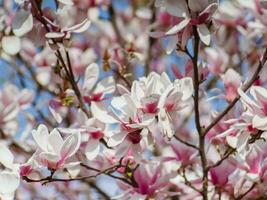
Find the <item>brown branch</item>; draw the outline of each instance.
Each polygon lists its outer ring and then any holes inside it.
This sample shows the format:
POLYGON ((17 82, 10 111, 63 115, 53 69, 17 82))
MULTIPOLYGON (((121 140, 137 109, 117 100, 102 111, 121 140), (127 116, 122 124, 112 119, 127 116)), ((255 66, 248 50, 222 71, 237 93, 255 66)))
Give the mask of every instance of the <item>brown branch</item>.
POLYGON ((200 41, 196 26, 193 26, 194 42, 194 53, 192 61, 193 62, 194 76, 193 80, 194 88, 194 94, 193 98, 194 102, 195 118, 195 122, 196 128, 198 132, 199 138, 199 154, 201 159, 202 171, 203 175, 202 180, 203 180, 202 187, 202 194, 203 200, 207 200, 208 198, 208 173, 206 169, 207 165, 207 160, 205 152, 205 136, 202 132, 202 128, 200 123, 199 102, 199 87, 200 83, 199 79, 198 62, 199 47, 200 41))
POLYGON ((193 144, 187 142, 178 137, 179 136, 174 135, 174 138, 183 144, 190 147, 198 150, 198 147, 193 144))
POLYGON ((93 178, 95 178, 101 175, 106 175, 118 180, 119 180, 132 186, 137 186, 135 185, 127 179, 122 177, 116 176, 110 173, 116 172, 115 171, 119 168, 123 166, 120 164, 113 166, 102 171, 86 165, 81 163, 80 165, 85 168, 89 170, 91 170, 97 172, 95 175, 85 176, 78 177, 74 178, 53 178, 54 172, 51 173, 51 175, 44 178, 38 179, 32 179, 26 176, 22 177, 23 180, 29 183, 34 182, 38 182, 42 184, 43 185, 53 182, 68 182, 77 181, 81 181, 93 178))
POLYGON ((234 199, 236 200, 240 200, 244 198, 242 197, 244 197, 254 189, 257 184, 258 183, 253 183, 253 185, 244 193, 240 195, 236 198, 234 199))
POLYGON ((237 150, 233 148, 230 148, 230 150, 226 151, 222 158, 214 164, 210 166, 207 167, 207 171, 208 171, 212 168, 214 168, 222 164, 224 160, 225 160, 237 150))
POLYGON ((185 169, 184 167, 181 171, 182 174, 180 175, 182 176, 184 180, 186 185, 192 189, 196 191, 201 194, 202 194, 202 191, 196 188, 192 183, 193 182, 190 182, 187 178, 185 171, 185 169))

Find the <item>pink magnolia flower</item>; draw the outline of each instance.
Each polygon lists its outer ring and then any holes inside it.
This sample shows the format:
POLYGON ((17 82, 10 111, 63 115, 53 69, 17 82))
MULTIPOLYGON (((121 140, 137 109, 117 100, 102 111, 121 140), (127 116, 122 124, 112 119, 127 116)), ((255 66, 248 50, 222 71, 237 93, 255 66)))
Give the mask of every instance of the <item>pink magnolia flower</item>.
POLYGON ((223 163, 216 167, 210 169, 211 181, 213 184, 213 185, 222 189, 228 184, 228 178, 235 170, 236 169, 234 165, 233 165, 229 162, 226 159, 223 163))
POLYGON ((237 91, 241 84, 242 79, 239 73, 232 69, 228 69, 224 75, 223 76, 223 81, 225 88, 225 99, 230 102, 234 100, 238 95, 238 93, 237 91))
POLYGON ((154 120, 153 116, 148 115, 138 112, 137 108, 136 103, 129 94, 125 94, 120 97, 115 97, 111 102, 111 107, 112 111, 111 116, 115 122, 119 124, 119 131, 114 131, 112 135, 108 140, 108 146, 113 147, 118 146, 117 154, 121 155, 125 155, 130 149, 136 157, 142 152, 144 143, 149 131, 148 127, 151 125, 154 120))
POLYGON ((137 187, 135 188, 129 188, 129 186, 122 185, 125 191, 126 190, 124 194, 119 198, 124 199, 133 199, 143 200, 151 198, 162 199, 166 198, 166 197, 174 195, 176 193, 168 192, 167 191, 167 187, 168 189, 171 185, 171 184, 169 180, 174 177, 174 174, 170 173, 170 174, 165 172, 162 164, 160 163, 151 163, 147 164, 143 164, 138 167, 134 173, 134 180, 136 181, 137 187), (127 189, 128 186, 128 191, 127 189))
POLYGON ((223 50, 218 48, 219 49, 209 48, 205 48, 206 59, 208 64, 208 68, 213 74, 218 75, 222 73, 226 70, 226 68, 228 65, 228 60, 229 60, 228 56, 223 50))
POLYGON ((184 0, 177 1, 173 0, 157 0, 155 4, 158 6, 165 8, 167 12, 174 16, 180 18, 179 22, 166 32, 166 35, 172 35, 176 34, 184 29, 184 32, 190 32, 190 29, 192 29, 192 25, 196 25, 201 40, 207 45, 209 45, 211 39, 210 32, 207 25, 211 20, 211 18, 218 6, 218 2, 215 0, 207 0, 197 1, 189 0, 188 3, 184 0))
POLYGON ((232 165, 233 163, 235 167, 237 167, 246 172, 246 175, 245 175, 248 180, 255 182, 265 179, 267 167, 267 159, 264 157, 263 156, 261 152, 261 151, 263 151, 256 146, 253 148, 252 148, 248 151, 242 154, 240 154, 235 158, 237 159, 232 159, 232 165))
MULTIPOLYGON (((192 164, 197 160, 196 156, 197 154, 196 150, 181 143, 177 141, 172 141, 171 146, 172 149, 176 156, 174 159, 180 162, 182 168, 192 164)), ((169 159, 172 157, 168 158, 169 159)))
POLYGON ((42 124, 38 126, 37 130, 33 130, 32 133, 33 138, 37 144, 38 146, 35 157, 36 161, 41 165, 47 167, 51 169, 56 169, 68 166, 68 165, 72 165, 74 163, 68 163, 67 165, 67 159, 74 155, 80 147, 80 143, 81 139, 80 132, 76 131, 71 134, 64 140, 63 139, 57 129, 53 129, 50 135, 46 126, 42 124))

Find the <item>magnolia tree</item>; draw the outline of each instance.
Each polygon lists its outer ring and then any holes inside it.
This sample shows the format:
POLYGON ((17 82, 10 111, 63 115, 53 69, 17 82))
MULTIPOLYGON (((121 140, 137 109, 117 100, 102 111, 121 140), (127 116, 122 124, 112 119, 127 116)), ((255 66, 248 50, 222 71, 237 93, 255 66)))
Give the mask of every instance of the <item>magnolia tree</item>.
POLYGON ((0 199, 77 199, 172 200, 176 199, 197 200, 267 199, 267 88, 267 65, 267 0, 178 0, 50 0, 2 0, 0 10, 0 40, 1 66, 0 109, 0 199))

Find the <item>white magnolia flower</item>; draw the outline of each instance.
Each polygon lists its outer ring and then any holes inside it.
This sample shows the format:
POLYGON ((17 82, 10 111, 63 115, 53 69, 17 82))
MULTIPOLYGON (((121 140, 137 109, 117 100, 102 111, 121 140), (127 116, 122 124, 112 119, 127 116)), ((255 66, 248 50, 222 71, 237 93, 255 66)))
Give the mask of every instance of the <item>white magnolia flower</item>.
POLYGON ((118 146, 117 154, 124 155, 131 149, 134 155, 138 155, 142 150, 142 146, 149 131, 148 130, 149 125, 151 125, 154 120, 154 117, 138 112, 136 104, 129 94, 124 94, 123 96, 114 98, 111 103, 111 109, 114 111, 110 115, 119 125, 119 130, 110 137, 108 141, 108 146, 113 147, 118 146))
POLYGON ((57 129, 53 129, 49 134, 47 127, 46 126, 42 124, 38 126, 37 130, 32 130, 32 135, 34 139, 38 146, 35 157, 36 161, 41 165, 52 169, 57 169, 62 167, 71 166, 75 164, 73 163, 66 163, 68 158, 72 156, 76 153, 80 146, 81 138, 80 131, 74 131, 66 137, 64 141, 57 129))

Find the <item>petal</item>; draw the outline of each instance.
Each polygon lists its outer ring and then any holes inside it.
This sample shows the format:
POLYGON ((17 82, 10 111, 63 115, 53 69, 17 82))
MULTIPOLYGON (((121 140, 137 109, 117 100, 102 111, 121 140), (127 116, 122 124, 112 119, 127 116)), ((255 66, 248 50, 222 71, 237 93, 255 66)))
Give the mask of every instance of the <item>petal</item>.
POLYGON ((49 110, 56 121, 57 123, 61 123, 63 119, 59 111, 57 110, 59 110, 61 106, 61 102, 57 101, 52 99, 52 100, 49 101, 49 110))
POLYGON ((10 169, 14 168, 13 167, 13 163, 14 159, 13 155, 9 149, 5 145, 0 143, 0 163, 6 167, 10 169))
POLYGON ((75 33, 81 33, 85 31, 90 27, 91 23, 91 21, 87 19, 86 19, 79 24, 77 24, 73 26, 66 29, 62 29, 65 31, 67 31, 75 33))
POLYGON ((14 34, 19 37, 24 35, 30 31, 32 30, 33 24, 33 17, 31 13, 32 12, 27 11, 23 9, 19 9, 21 10, 17 11, 13 19, 12 25, 12 29, 14 34))
POLYGON ((73 135, 68 136, 66 140, 65 140, 60 152, 61 158, 65 159, 70 157, 76 153, 80 146, 81 138, 80 132, 76 132, 76 133, 71 134, 73 135))
POLYGON ((60 153, 61 148, 64 142, 58 130, 57 129, 53 129, 49 135, 48 137, 48 141, 51 146, 52 147, 54 152, 59 155, 60 153))
POLYGON ((94 117, 96 118, 100 121, 104 123, 108 123, 113 124, 111 123, 116 123, 118 122, 112 115, 108 115, 110 114, 105 110, 104 111, 105 106, 104 103, 94 102, 92 102, 91 105, 91 110, 93 114, 94 117))
POLYGON ((108 77, 100 81, 97 85, 94 91, 94 93, 98 93, 111 94, 115 91, 115 82, 113 77, 111 76, 108 77))
POLYGON ((183 95, 182 100, 185 101, 191 98, 194 90, 193 85, 193 83, 192 78, 184 78, 180 80, 181 84, 181 88, 183 92, 183 95))
POLYGON ((107 143, 108 146, 110 147, 114 147, 118 145, 123 142, 127 135, 127 134, 123 132, 121 133, 115 134, 109 138, 108 142, 107 143))
POLYGON ((34 139, 37 144, 43 151, 47 151, 48 139, 48 135, 49 135, 47 127, 44 125, 42 124, 38 126, 37 130, 33 130, 32 133, 32 135, 34 139))
POLYGON ((14 55, 18 53, 20 51, 21 47, 21 42, 20 38, 19 38, 15 36, 6 36, 2 38, 2 47, 5 52, 10 55, 14 55))
POLYGON ((201 40, 205 45, 209 45, 211 40, 211 35, 209 30, 205 24, 200 24, 202 25, 198 25, 197 28, 198 33, 201 40))
POLYGON ((85 89, 85 93, 89 93, 95 85, 99 77, 99 66, 95 63, 93 63, 89 65, 86 69, 85 74, 85 78, 83 88, 84 91, 85 89))
POLYGON ((0 193, 5 194, 13 193, 18 187, 20 182, 19 175, 11 172, 3 171, 1 172, 0 173, 0 193))
POLYGON ((55 169, 57 167, 57 163, 61 160, 60 156, 53 153, 47 152, 44 152, 40 153, 37 157, 37 159, 38 163, 46 167, 55 169))
POLYGON ((4 108, 3 113, 0 114, 0 116, 3 115, 3 119, 2 120, 3 122, 7 122, 14 119, 14 117, 15 119, 19 111, 19 105, 16 103, 12 103, 10 104, 6 107, 4 108))
POLYGON ((91 139, 91 141, 90 139, 86 146, 85 153, 86 156, 88 160, 93 160, 99 153, 100 149, 100 145, 98 140, 91 139))
POLYGON ((184 20, 174 26, 169 30, 166 32, 166 35, 172 35, 178 33, 180 31, 189 24, 190 20, 189 18, 185 18, 184 20))
POLYGON ((256 115, 253 119, 252 121, 253 127, 258 129, 261 130, 265 130, 263 131, 267 130, 267 118, 266 116, 262 116, 256 115))

